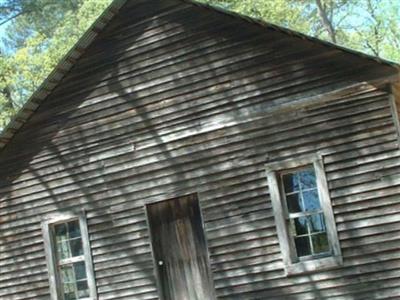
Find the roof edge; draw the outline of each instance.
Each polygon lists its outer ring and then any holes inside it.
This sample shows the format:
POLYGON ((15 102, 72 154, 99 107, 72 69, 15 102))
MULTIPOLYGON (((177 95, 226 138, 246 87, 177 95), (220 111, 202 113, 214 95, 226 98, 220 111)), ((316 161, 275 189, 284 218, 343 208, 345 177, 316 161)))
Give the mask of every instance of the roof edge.
MULTIPOLYGON (((0 150, 2 150, 11 140, 16 133, 32 115, 36 111, 40 104, 58 85, 88 47, 100 33, 128 0, 114 0, 96 20, 61 60, 54 69, 32 95, 18 112, 14 116, 8 124, 0 134, 0 150)), ((353 55, 375 61, 377 63, 392 67, 397 70, 397 76, 387 77, 381 77, 387 83, 400 82, 400 65, 396 63, 383 59, 378 58, 361 52, 343 47, 285 28, 267 22, 252 18, 233 12, 192 0, 178 0, 187 3, 243 20, 249 23, 255 24, 264 28, 278 31, 303 40, 308 40, 322 45, 328 47, 337 49, 353 55)))
POLYGON ((331 48, 336 48, 336 49, 347 53, 353 55, 377 62, 377 63, 396 68, 400 73, 400 64, 392 61, 367 54, 357 50, 352 49, 332 43, 332 42, 327 41, 296 31, 259 19, 254 18, 235 12, 224 9, 220 7, 198 2, 195 0, 179 0, 196 6, 211 10, 236 18, 240 19, 259 26, 279 32, 304 40, 308 40, 322 45, 331 48))
POLYGON ((0 135, 0 150, 5 147, 15 134, 25 123, 37 109, 42 101, 54 90, 76 62, 82 55, 86 49, 94 40, 118 12, 121 7, 125 4, 127 0, 113 0, 104 11, 93 23, 78 40, 74 45, 63 57, 53 70, 30 97, 18 112, 13 116, 8 124, 3 130, 0 135))

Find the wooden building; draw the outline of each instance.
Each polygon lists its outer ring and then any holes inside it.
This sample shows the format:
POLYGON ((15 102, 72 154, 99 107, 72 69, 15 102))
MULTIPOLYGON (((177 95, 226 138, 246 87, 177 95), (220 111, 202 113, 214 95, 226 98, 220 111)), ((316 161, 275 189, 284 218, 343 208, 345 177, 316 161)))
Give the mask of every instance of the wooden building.
POLYGON ((399 105, 399 71, 397 66, 274 26, 184 0, 131 0, 114 2, 52 73, 3 133, 0 140, 0 300, 84 299, 193 300, 216 299, 364 299, 400 299, 400 192, 399 105))

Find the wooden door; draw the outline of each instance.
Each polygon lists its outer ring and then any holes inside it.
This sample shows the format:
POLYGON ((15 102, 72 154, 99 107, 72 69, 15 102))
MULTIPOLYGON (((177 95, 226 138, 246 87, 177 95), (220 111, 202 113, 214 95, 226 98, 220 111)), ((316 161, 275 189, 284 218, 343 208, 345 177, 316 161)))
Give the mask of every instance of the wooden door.
POLYGON ((155 266, 157 270, 158 283, 162 300, 210 300, 215 299, 213 286, 209 269, 208 252, 203 229, 201 215, 198 200, 196 195, 190 195, 152 204, 147 205, 148 222, 149 221, 155 266))

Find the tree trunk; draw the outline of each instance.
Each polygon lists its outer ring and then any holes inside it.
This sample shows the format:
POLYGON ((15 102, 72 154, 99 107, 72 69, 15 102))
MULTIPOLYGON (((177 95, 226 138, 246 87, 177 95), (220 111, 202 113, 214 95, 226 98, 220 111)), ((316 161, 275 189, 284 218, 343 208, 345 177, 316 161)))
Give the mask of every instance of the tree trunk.
POLYGON ((5 87, 1 92, 5 97, 7 101, 4 105, 4 108, 13 111, 15 111, 15 106, 11 97, 11 93, 9 88, 7 87, 5 87))
POLYGON ((333 27, 331 20, 329 20, 326 10, 324 6, 321 2, 321 0, 316 0, 316 3, 318 10, 319 15, 321 19, 321 21, 324 27, 327 31, 332 42, 334 43, 338 42, 336 40, 336 33, 333 27))

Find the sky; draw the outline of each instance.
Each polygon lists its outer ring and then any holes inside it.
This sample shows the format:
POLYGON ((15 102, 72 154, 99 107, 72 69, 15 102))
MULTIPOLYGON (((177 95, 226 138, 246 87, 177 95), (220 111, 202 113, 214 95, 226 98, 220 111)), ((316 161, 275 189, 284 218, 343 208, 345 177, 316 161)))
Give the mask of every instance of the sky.
MULTIPOLYGON (((0 43, 1 49, 5 50, 2 48, 4 48, 3 46, 3 42, 1 42, 1 41, 5 35, 7 24, 3 24, 5 25, 0 26, 0 43)), ((6 2, 4 0, 0 0, 0 5, 4 3, 6 2)))
POLYGON ((0 38, 3 38, 6 30, 6 25, 2 25, 1 27, 0 25, 0 38))
MULTIPOLYGON (((357 28, 369 17, 363 9, 356 9, 351 16, 346 17, 345 21, 347 26, 345 27, 357 28)), ((379 0, 379 8, 385 10, 391 10, 395 9, 399 15, 399 21, 400 19, 400 0, 379 0)), ((7 26, 9 26, 9 23, 0 26, 0 48, 3 52, 11 54, 10 48, 8 50, 5 44, 4 45, 3 39, 6 34, 7 26)), ((0 0, 0 5, 6 3, 8 0, 0 0)), ((340 19, 340 15, 334 17, 335 20, 340 19)), ((275 1, 273 0, 263 0, 266 1, 275 1)), ((366 0, 357 0, 361 2, 366 0)), ((58 0, 61 1, 67 1, 65 0, 58 0)), ((313 1, 315 0, 308 0, 313 1)))

